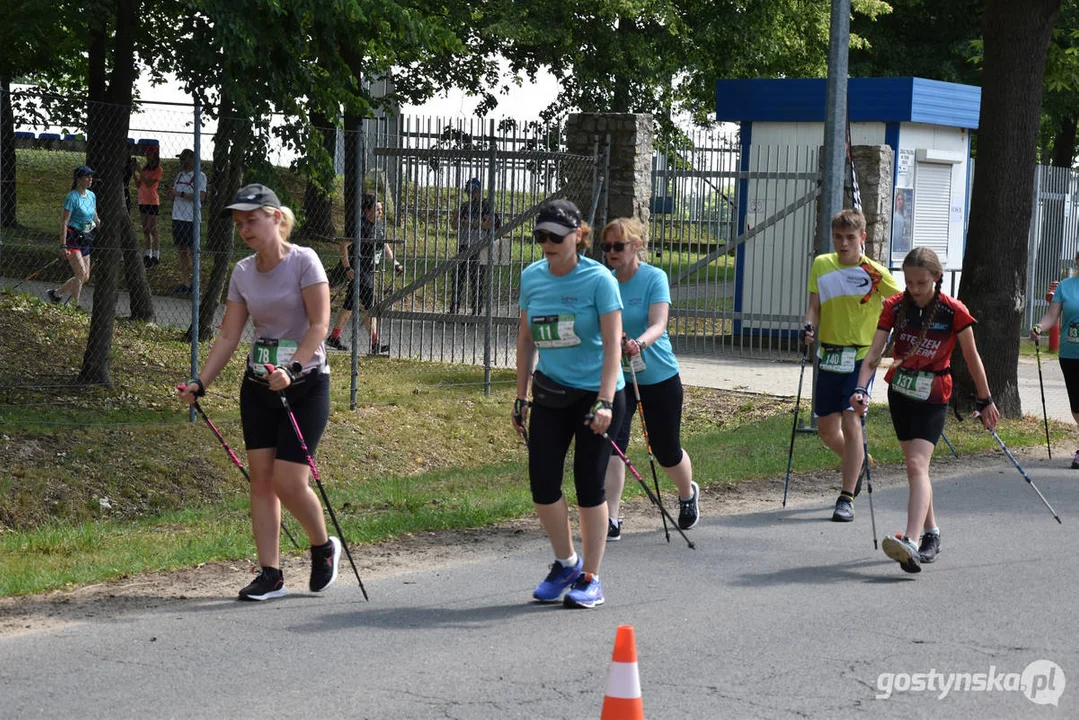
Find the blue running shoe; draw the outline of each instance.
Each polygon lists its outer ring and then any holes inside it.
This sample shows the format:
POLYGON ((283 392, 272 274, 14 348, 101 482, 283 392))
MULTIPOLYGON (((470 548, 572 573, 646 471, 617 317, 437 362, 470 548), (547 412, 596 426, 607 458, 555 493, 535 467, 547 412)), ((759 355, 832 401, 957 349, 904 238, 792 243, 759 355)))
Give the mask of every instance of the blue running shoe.
POLYGON ((591 608, 604 603, 601 581, 590 573, 581 573, 564 599, 564 606, 568 608, 591 608))
POLYGON ((533 597, 540 602, 557 602, 565 592, 582 573, 583 561, 579 555, 576 564, 572 567, 565 567, 556 560, 552 565, 549 574, 534 590, 533 597))

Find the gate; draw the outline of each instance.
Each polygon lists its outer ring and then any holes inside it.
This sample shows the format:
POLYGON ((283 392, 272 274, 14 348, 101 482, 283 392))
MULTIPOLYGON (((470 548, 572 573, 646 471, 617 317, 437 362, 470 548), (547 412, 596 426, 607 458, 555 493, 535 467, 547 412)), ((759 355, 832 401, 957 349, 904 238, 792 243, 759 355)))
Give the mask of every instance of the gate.
POLYGON ((372 122, 365 129, 367 176, 378 196, 386 199, 386 237, 406 270, 401 278, 383 270, 381 296, 371 313, 379 319, 381 341, 389 343, 395 355, 435 361, 481 364, 486 368, 514 366, 519 312, 517 305, 521 270, 542 255, 531 239, 532 223, 539 205, 552 198, 569 198, 578 203, 586 217, 594 220, 598 204, 589 200, 599 198, 605 157, 597 146, 593 155, 575 155, 565 151, 560 126, 506 123, 500 127, 477 120, 449 122, 403 117, 395 134, 372 122), (469 231, 465 227, 477 204, 494 219, 487 227, 469 231), (479 196, 472 196, 468 187, 479 185, 479 196))
POLYGON ((1034 202, 1031 220, 1028 251, 1027 286, 1027 301, 1024 307, 1024 327, 1030 327, 1040 319, 1048 306, 1044 296, 1052 282, 1068 277, 1076 266, 1075 256, 1079 248, 1079 173, 1069 168, 1046 166, 1037 166, 1035 174, 1034 202))
POLYGON ((798 334, 806 306, 808 273, 814 254, 817 202, 820 191, 819 146, 742 146, 737 134, 703 130, 685 138, 683 142, 658 148, 654 155, 650 234, 652 262, 666 270, 670 279, 672 300, 669 331, 676 352, 689 355, 733 355, 774 359, 798 353, 798 334))

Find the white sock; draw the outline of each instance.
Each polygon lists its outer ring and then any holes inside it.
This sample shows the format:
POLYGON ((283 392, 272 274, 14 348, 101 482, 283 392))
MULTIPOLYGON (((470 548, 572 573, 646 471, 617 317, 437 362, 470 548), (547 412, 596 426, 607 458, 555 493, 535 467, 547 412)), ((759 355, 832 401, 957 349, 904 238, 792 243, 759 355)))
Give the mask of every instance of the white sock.
POLYGON ((153 256, 155 259, 159 259, 159 250, 154 250, 153 252, 153 256))
POLYGON ((555 558, 563 567, 570 568, 574 567, 578 561, 578 556, 575 551, 570 558, 565 559, 559 558, 555 558))
POLYGON ((938 527, 932 528, 923 530, 923 535, 935 535, 940 536, 940 531, 938 527))

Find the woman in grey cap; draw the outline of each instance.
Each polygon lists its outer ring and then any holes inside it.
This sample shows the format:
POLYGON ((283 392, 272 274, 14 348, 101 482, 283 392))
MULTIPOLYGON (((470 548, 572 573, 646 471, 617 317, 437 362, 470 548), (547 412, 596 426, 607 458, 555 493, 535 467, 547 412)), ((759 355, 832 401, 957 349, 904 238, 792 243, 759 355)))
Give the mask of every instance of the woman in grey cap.
POLYGON ((46 294, 51 303, 59 303, 65 300, 72 300, 78 306, 83 286, 89 281, 91 266, 90 256, 94 239, 94 231, 101 221, 96 209, 96 195, 90 188, 95 173, 93 169, 83 165, 74 169, 71 189, 64 199, 60 240, 62 256, 68 261, 74 274, 58 289, 49 289, 46 294))
POLYGON ((620 350, 622 305, 616 280, 604 266, 580 253, 588 247, 590 230, 574 203, 558 199, 541 206, 533 236, 545 256, 522 271, 519 306, 521 311, 517 344, 517 395, 512 416, 515 429, 527 438, 529 453, 529 479, 534 505, 556 557, 546 578, 535 589, 532 596, 541 603, 563 600, 565 607, 590 608, 605 602, 598 574, 605 548, 608 514, 604 481, 611 446, 605 432, 618 427, 624 408, 620 350), (567 502, 562 492, 564 461, 571 442, 575 443, 573 469, 582 541, 582 556, 574 550, 567 502), (527 400, 530 376, 532 380, 532 410, 530 419, 527 400), (533 358, 537 350, 539 358, 533 377, 533 358))
POLYGON ((251 518, 261 571, 240 593, 241 600, 265 600, 286 594, 279 556, 280 507, 284 505, 304 528, 312 544, 312 567, 308 589, 317 593, 335 582, 341 545, 337 538, 328 536, 320 502, 309 485, 309 470, 305 453, 280 402, 279 393, 286 395, 309 451, 314 453, 329 416, 329 373, 323 341, 329 324, 330 301, 326 273, 315 251, 288 243, 288 238, 296 219, 269 188, 256 184, 241 187, 222 214, 231 214, 241 238, 256 253, 238 262, 230 279, 226 308, 220 332, 199 375, 180 390, 180 398, 189 405, 204 394, 237 349, 249 316, 255 333, 240 394, 240 409, 250 473, 251 518), (276 368, 266 376, 266 365, 276 368))

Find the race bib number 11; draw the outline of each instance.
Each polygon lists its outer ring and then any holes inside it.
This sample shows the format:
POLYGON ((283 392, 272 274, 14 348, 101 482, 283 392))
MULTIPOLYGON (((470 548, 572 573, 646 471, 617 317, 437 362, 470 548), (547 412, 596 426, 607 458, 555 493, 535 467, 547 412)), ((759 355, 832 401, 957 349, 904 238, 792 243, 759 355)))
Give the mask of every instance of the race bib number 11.
POLYGON ((582 340, 575 334, 574 323, 576 317, 572 314, 561 314, 557 315, 536 316, 531 319, 531 330, 534 343, 538 348, 556 348, 576 346, 580 344, 582 340))

